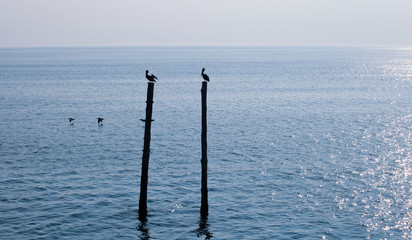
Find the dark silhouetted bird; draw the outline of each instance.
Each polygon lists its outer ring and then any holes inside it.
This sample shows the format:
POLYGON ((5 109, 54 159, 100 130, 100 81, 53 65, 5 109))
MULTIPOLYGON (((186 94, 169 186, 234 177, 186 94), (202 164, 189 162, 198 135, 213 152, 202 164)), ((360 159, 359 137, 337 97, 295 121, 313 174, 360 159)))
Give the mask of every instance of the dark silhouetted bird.
MULTIPOLYGON (((140 121, 145 122, 147 121, 144 119, 140 119, 140 121)), ((152 118, 151 122, 155 121, 153 120, 152 118)))
POLYGON ((204 74, 205 68, 202 68, 202 72, 201 75, 205 81, 206 81, 210 82, 209 78, 207 74, 204 74))
POLYGON ((104 124, 103 123, 104 118, 97 118, 99 126, 100 125, 104 124))
POLYGON ((152 74, 151 75, 147 74, 149 73, 149 70, 146 70, 146 77, 148 80, 148 81, 152 82, 156 82, 157 78, 156 76, 152 74))
POLYGON ((72 123, 75 119, 76 118, 68 118, 69 122, 72 123))

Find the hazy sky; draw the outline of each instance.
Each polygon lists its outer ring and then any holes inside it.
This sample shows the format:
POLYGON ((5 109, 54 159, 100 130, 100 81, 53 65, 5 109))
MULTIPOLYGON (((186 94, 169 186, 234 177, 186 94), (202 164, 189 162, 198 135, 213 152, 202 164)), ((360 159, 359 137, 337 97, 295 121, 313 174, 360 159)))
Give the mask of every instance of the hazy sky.
POLYGON ((293 46, 393 46, 412 47, 412 0, 0 0, 0 47, 39 46, 123 46, 162 45, 169 46, 202 45, 293 46))

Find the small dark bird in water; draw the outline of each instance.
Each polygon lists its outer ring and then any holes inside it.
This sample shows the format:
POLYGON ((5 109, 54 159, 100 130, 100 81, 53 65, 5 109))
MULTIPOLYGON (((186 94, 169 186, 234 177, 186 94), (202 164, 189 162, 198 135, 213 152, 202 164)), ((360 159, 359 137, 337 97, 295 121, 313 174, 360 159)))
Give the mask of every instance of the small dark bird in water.
POLYGON ((98 122, 99 125, 103 125, 103 122, 104 118, 97 118, 98 122))
POLYGON ((151 75, 147 74, 149 73, 149 70, 146 70, 146 77, 148 80, 148 81, 152 82, 156 82, 157 78, 156 76, 152 74, 151 75))
POLYGON ((207 74, 204 74, 205 68, 202 68, 202 72, 201 75, 205 81, 206 81, 210 82, 209 78, 207 74))
POLYGON ((72 123, 75 119, 76 118, 68 118, 69 122, 72 123))

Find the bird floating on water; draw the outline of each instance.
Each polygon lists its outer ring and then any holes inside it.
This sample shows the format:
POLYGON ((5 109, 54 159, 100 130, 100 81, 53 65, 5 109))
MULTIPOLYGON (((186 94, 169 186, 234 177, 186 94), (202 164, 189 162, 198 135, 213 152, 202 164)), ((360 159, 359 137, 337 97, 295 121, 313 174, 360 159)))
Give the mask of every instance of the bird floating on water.
POLYGON ((156 76, 152 74, 151 75, 147 74, 149 73, 149 70, 146 70, 146 77, 148 81, 152 82, 156 82, 157 78, 156 76))
POLYGON ((68 118, 68 119, 71 124, 74 124, 72 122, 76 119, 74 118, 70 118, 72 117, 68 118))
POLYGON ((98 122, 98 125, 103 125, 103 122, 104 118, 97 118, 98 122))
POLYGON ((206 81, 210 82, 209 77, 207 74, 204 74, 205 68, 202 68, 201 76, 203 77, 204 81, 206 81))

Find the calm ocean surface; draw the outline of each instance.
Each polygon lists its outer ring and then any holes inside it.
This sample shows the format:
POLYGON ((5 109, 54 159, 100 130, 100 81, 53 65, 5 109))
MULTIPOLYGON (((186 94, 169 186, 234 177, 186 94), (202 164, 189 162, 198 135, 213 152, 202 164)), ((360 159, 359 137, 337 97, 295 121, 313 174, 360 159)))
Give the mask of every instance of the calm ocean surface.
POLYGON ((412 49, 344 48, 32 48, 20 49, 0 49, 0 239, 412 239, 412 49), (147 84, 144 75, 147 68, 160 79, 155 85, 148 195, 148 221, 144 225, 137 220, 144 125, 139 119, 145 117, 147 84), (202 66, 210 78, 208 94, 209 219, 205 226, 199 223, 200 215, 201 104, 200 91, 202 66), (104 126, 97 126, 97 117, 104 117, 104 126), (74 125, 69 124, 67 117, 75 117, 74 125))

